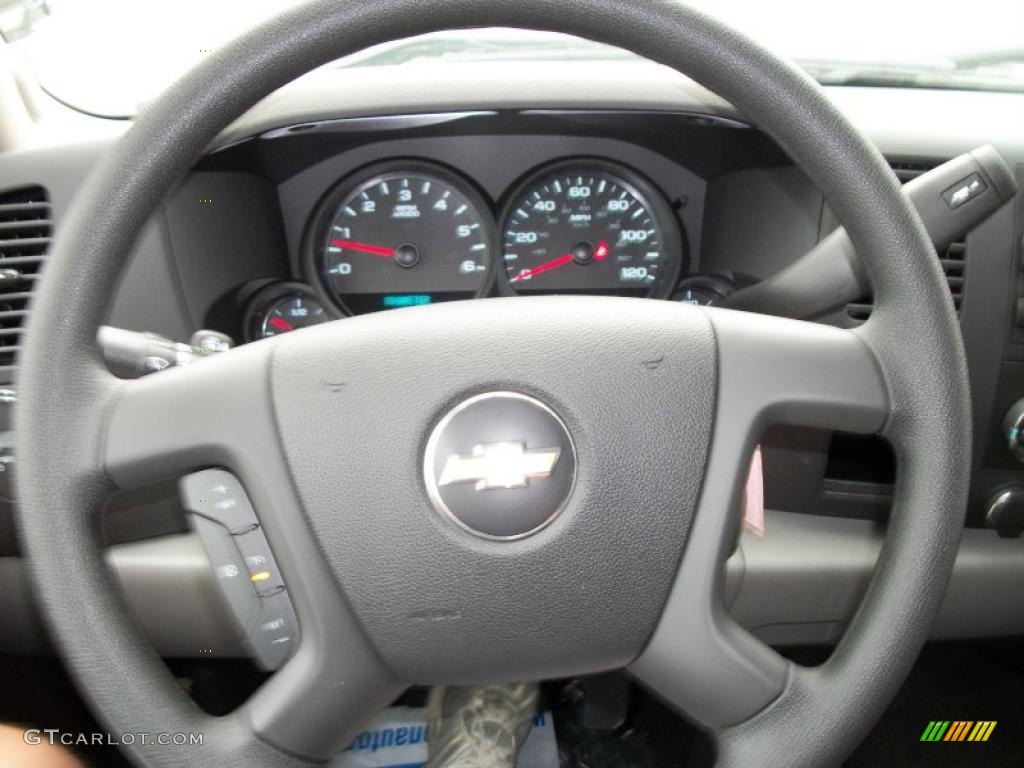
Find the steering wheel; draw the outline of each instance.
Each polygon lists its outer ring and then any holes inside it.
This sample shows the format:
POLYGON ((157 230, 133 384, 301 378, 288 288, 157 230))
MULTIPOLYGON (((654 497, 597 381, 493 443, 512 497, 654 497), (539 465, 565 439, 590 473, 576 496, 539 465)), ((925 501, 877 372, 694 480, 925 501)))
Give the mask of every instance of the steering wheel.
POLYGON ((274 18, 211 56, 153 103, 93 171, 62 222, 34 307, 21 366, 18 414, 20 529, 39 601, 63 657, 97 716, 117 734, 203 733, 202 745, 169 746, 136 738, 129 751, 138 765, 286 766, 326 760, 407 685, 569 677, 623 666, 714 734, 719 766, 820 766, 840 760, 856 746, 897 690, 922 645, 942 597, 963 528, 970 438, 967 372, 959 328, 933 248, 883 159, 807 76, 728 28, 678 3, 624 0, 319 0, 274 18), (366 315, 245 346, 198 364, 133 381, 116 380, 103 367, 94 339, 141 228, 223 128, 263 97, 310 69, 377 43, 436 30, 484 25, 560 31, 621 47, 682 71, 726 98, 782 145, 822 190, 852 237, 873 283, 876 306, 868 322, 854 331, 752 314, 622 298, 542 297, 452 303, 366 315), (153 651, 104 563, 98 510, 112 491, 209 467, 226 467, 244 484, 279 562, 302 629, 295 655, 235 713, 218 719, 198 711, 153 651), (775 422, 883 435, 894 445, 900 471, 885 545, 864 602, 829 661, 815 669, 794 665, 738 627, 722 608, 723 564, 737 537, 743 482, 753 447, 765 426, 775 422), (562 447, 519 443, 518 468, 530 482, 456 483, 440 494, 437 473, 468 452, 457 445, 535 428, 562 447), (529 521, 539 503, 550 516, 529 521))

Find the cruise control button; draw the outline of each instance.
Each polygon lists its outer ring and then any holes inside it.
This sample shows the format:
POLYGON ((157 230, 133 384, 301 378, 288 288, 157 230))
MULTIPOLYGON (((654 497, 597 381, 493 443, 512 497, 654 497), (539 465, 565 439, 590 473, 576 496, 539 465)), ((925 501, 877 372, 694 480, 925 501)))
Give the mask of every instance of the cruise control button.
POLYGON ((256 662, 267 671, 276 670, 289 658, 297 645, 298 623, 276 562, 246 494, 239 481, 229 472, 216 469, 199 472, 183 478, 179 485, 183 506, 189 511, 188 520, 201 539, 212 566, 217 586, 256 662))
POLYGON ((287 590, 280 590, 275 594, 260 599, 262 609, 258 618, 249 635, 249 641, 258 662, 267 670, 274 670, 280 667, 290 656, 297 644, 298 624, 287 590))
POLYGON ((249 532, 235 536, 235 541, 246 567, 247 576, 256 591, 261 594, 267 594, 279 589, 283 586, 282 577, 261 528, 257 528, 249 532))
POLYGON ((187 510, 220 523, 233 534, 239 534, 252 529, 258 525, 258 520, 246 494, 239 481, 229 472, 217 469, 211 469, 185 476, 180 482, 180 493, 187 510))
POLYGON ((193 529, 199 536, 210 561, 216 583, 224 600, 240 628, 248 628, 258 620, 262 607, 262 602, 252 588, 245 565, 232 537, 224 527, 199 515, 189 515, 189 522, 193 529))

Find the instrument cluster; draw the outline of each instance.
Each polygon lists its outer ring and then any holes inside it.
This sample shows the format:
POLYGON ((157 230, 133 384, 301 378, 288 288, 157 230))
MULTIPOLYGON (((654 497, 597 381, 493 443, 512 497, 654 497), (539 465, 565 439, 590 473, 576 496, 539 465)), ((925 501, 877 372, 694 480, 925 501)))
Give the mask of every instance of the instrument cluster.
POLYGON ((393 160, 368 166, 342 179, 319 201, 306 228, 303 267, 308 284, 278 283, 260 292, 250 302, 245 329, 250 340, 274 335, 341 316, 493 295, 588 294, 674 299, 690 303, 714 303, 729 293, 728 276, 718 276, 690 285, 694 278, 678 281, 687 261, 681 220, 663 193, 643 175, 625 165, 598 158, 580 157, 549 163, 528 172, 494 204, 471 180, 443 165, 421 160, 393 160))

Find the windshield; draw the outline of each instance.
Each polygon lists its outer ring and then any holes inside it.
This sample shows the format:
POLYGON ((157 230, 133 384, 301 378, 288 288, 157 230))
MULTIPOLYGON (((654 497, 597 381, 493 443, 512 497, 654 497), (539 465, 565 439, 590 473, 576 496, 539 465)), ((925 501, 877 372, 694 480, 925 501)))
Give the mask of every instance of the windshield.
MULTIPOLYGON (((742 31, 777 52, 796 60, 823 84, 1024 91, 1024 2, 973 0, 969 3, 923 2, 919 0, 862 0, 853 3, 824 0, 695 0, 690 3, 742 31)), ((54 97, 82 111, 110 117, 128 117, 204 56, 264 18, 295 4, 300 0, 0 0, 0 33, 27 56, 41 85, 54 97)), ((514 30, 495 29, 440 33, 379 46, 335 63, 331 68, 421 66, 427 63, 454 67, 481 60, 512 66, 528 60, 631 59, 627 52, 564 36, 514 30)))

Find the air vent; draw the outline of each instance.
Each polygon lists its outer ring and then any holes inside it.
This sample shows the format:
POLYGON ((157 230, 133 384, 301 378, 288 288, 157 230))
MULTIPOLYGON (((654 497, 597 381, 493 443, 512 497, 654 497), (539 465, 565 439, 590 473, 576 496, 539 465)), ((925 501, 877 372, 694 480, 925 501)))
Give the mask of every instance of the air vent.
POLYGON ((36 281, 41 271, 52 237, 52 227, 48 197, 45 188, 34 186, 0 193, 0 383, 9 383, 13 380, 22 332, 27 317, 28 307, 36 281))
MULTIPOLYGON (((961 239, 951 244, 943 251, 938 254, 957 312, 960 311, 962 301, 965 278, 966 246, 965 240, 961 239)), ((905 183, 938 166, 940 162, 927 162, 890 160, 890 165, 898 178, 905 183)), ((857 322, 863 322, 869 317, 873 306, 870 297, 866 297, 847 305, 846 312, 849 318, 857 322)))
POLYGON ((938 166, 941 163, 935 162, 929 162, 890 160, 889 164, 898 179, 903 183, 907 182, 938 166))
MULTIPOLYGON (((959 314, 961 306, 965 276, 966 242, 962 239, 949 245, 939 256, 943 271, 946 277, 956 310, 959 314)), ((870 315, 873 305, 870 298, 865 298, 847 305, 847 315, 852 319, 859 322, 865 321, 870 315)))

